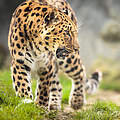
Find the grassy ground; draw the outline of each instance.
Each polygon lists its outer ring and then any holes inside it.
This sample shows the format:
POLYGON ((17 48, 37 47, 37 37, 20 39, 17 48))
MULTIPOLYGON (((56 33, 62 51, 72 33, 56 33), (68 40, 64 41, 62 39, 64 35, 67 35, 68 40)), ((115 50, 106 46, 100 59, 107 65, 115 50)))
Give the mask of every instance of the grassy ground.
MULTIPOLYGON (((81 111, 77 112, 77 111, 70 113, 64 112, 64 108, 64 104, 67 103, 70 90, 71 86, 71 82, 70 81, 67 77, 62 74, 61 73, 60 78, 63 88, 63 92, 62 109, 63 109, 61 112, 57 112, 53 111, 49 112, 48 111, 38 107, 32 103, 28 104, 21 104, 21 99, 17 97, 15 97, 15 95, 14 91, 12 87, 12 81, 10 76, 10 72, 6 71, 0 71, 0 120, 40 120, 80 120, 119 120, 120 118, 120 107, 119 107, 112 103, 98 102, 95 104, 91 106, 88 106, 87 109, 82 109, 81 111)), ((33 82, 33 87, 32 85, 33 91, 35 91, 36 82, 34 80, 33 82)))

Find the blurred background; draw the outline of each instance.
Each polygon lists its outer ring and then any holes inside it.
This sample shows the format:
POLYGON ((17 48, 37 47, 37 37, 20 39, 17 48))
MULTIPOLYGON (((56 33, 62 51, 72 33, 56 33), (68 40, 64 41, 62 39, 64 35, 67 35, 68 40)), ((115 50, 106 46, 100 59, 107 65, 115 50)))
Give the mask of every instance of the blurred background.
MULTIPOLYGON (((79 36, 80 50, 81 58, 86 68, 86 71, 89 73, 97 68, 101 70, 103 73, 104 84, 100 85, 105 89, 113 89, 119 91, 120 91, 120 0, 68 0, 68 1, 72 7, 76 14, 78 20, 79 32, 79 36)), ((17 6, 25 0, 0 0, 0 69, 10 69, 10 60, 7 41, 8 33, 9 26, 12 15, 12 14, 17 6)))

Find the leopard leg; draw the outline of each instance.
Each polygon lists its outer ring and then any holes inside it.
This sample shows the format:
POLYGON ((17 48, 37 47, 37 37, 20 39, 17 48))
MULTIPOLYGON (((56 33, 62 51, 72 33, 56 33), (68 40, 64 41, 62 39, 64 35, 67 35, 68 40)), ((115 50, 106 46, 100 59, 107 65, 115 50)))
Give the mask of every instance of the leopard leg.
POLYGON ((62 88, 59 81, 57 74, 53 77, 53 78, 50 83, 50 94, 49 107, 50 110, 60 110, 61 108, 62 93, 62 88))
POLYGON ((49 74, 47 70, 43 68, 42 72, 40 68, 40 71, 38 73, 39 77, 38 78, 36 92, 35 103, 42 107, 48 107, 49 99, 49 79, 47 78, 48 74, 49 74))
POLYGON ((84 102, 85 102, 84 83, 85 79, 84 81, 85 73, 84 66, 82 64, 80 60, 79 52, 78 51, 67 54, 67 56, 63 56, 65 55, 63 54, 65 51, 60 52, 62 53, 57 53, 57 56, 59 64, 60 69, 62 69, 71 79, 72 77, 72 88, 69 100, 69 104, 70 104, 72 108, 77 109, 81 108, 81 105, 82 107, 84 102))
POLYGON ((30 73, 31 69, 28 65, 26 65, 22 59, 17 59, 15 60, 16 59, 12 60, 12 65, 11 69, 13 82, 13 87, 15 88, 16 94, 17 96, 22 97, 33 99, 32 91, 31 86, 31 80, 30 82, 31 77, 30 73))
POLYGON ((59 82, 59 80, 57 78, 57 73, 55 61, 53 57, 52 56, 50 60, 47 64, 45 69, 39 70, 38 74, 39 76, 38 84, 37 85, 36 96, 35 101, 38 105, 48 107, 49 110, 53 109, 57 110, 55 109, 60 109, 61 107, 61 88, 59 82))

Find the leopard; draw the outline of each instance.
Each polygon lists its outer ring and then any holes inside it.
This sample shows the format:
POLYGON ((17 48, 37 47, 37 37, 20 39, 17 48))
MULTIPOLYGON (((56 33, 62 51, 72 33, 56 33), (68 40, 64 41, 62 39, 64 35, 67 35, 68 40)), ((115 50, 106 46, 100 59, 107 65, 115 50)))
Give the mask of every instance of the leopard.
POLYGON ((12 61, 11 62, 11 73, 13 84, 15 90, 16 96, 25 99, 32 100, 36 105, 47 108, 49 110, 61 110, 62 92, 62 87, 60 83, 58 75, 59 71, 63 71, 72 81, 72 85, 71 92, 69 98, 69 104, 74 110, 81 109, 84 104, 86 100, 85 95, 87 93, 94 93, 99 86, 100 81, 101 77, 101 71, 97 70, 91 75, 88 80, 86 76, 85 68, 80 57, 80 50, 79 52, 80 47, 78 39, 78 26, 77 19, 74 12, 69 3, 65 0, 26 0, 19 5, 13 13, 8 35, 8 45, 12 61), (37 82, 35 96, 33 99, 33 94, 31 86, 32 82, 31 80, 32 72, 36 76, 37 82))

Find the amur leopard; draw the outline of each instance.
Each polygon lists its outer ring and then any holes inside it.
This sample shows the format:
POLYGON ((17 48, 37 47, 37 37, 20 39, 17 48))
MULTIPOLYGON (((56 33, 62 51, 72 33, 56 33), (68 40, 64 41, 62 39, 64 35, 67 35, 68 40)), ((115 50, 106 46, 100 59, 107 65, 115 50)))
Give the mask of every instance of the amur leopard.
POLYGON ((33 100, 33 96, 31 86, 31 72, 34 72, 35 75, 37 75, 37 85, 34 102, 38 105, 46 107, 50 110, 54 109, 55 110, 59 110, 61 107, 62 92, 62 88, 59 81, 58 74, 60 69, 70 77, 72 81, 72 88, 69 101, 70 106, 74 109, 80 109, 83 105, 85 101, 85 92, 93 93, 99 85, 100 80, 101 72, 97 71, 93 73, 88 80, 86 77, 85 69, 80 58, 79 51, 78 35, 78 31, 77 20, 73 11, 69 4, 64 0, 27 0, 19 5, 13 14, 10 26, 8 40, 8 44, 11 56, 12 56, 12 65, 11 69, 13 84, 17 96, 22 97, 28 98, 33 100))

